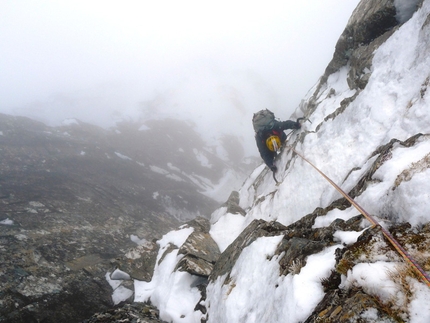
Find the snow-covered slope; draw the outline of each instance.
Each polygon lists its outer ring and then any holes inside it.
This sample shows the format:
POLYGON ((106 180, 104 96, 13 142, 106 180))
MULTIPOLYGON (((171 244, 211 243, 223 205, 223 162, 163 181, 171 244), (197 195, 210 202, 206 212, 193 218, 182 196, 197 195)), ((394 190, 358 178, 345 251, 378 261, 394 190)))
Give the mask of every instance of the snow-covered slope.
MULTIPOLYGON (((183 255, 171 251, 166 257, 168 247, 179 248, 191 231, 187 226, 165 236, 160 242, 160 253, 152 282, 135 282, 135 301, 149 300, 160 309, 160 317, 169 322, 214 322, 218 323, 261 322, 401 322, 430 323, 430 288, 412 274, 404 274, 403 261, 366 220, 361 220, 355 230, 334 229, 333 239, 300 262, 294 263, 285 272, 282 263, 288 252, 278 252, 294 233, 291 225, 309 215, 315 215, 308 230, 338 228, 339 219, 351 222, 360 213, 342 200, 342 196, 312 167, 286 146, 277 161, 279 186, 275 185, 270 171, 263 166, 255 169, 239 191, 239 205, 247 214, 231 213, 226 205, 212 215, 210 233, 225 258, 229 252, 230 267, 216 263, 217 273, 212 272, 205 288, 206 296, 199 300, 201 292, 197 287, 200 277, 175 269, 183 255), (347 307, 347 302, 335 302, 329 307, 320 307, 331 294, 357 296, 358 291, 379 305, 363 306, 359 311, 338 317, 347 307), (244 243, 243 231, 256 223, 256 219, 283 224, 283 228, 244 243), (330 292, 323 285, 335 271, 339 276, 339 281, 330 292), (244 246, 238 256, 233 258, 232 244, 244 246), (366 253, 359 248, 360 242, 366 246, 366 253), (347 259, 355 259, 345 266, 347 259)), ((340 39, 335 57, 345 56, 344 64, 331 63, 327 73, 309 93, 292 117, 306 116, 309 120, 300 132, 293 134, 288 143, 307 158, 347 192, 387 229, 412 226, 411 232, 421 239, 405 240, 405 233, 399 229, 393 229, 406 248, 429 274, 430 204, 430 90, 430 1, 383 1, 363 0, 354 13, 346 30, 361 35, 367 20, 372 32, 366 42, 360 41, 340 53, 345 36, 340 39), (391 20, 377 32, 371 10, 379 19, 396 17, 396 24, 391 20)))

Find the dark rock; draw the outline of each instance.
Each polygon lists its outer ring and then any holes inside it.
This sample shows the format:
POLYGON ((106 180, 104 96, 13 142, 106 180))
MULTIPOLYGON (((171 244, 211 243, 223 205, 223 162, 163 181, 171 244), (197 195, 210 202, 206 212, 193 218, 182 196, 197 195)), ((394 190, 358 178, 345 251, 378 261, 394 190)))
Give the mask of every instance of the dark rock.
POLYGON ((315 323, 319 322, 332 323, 354 323, 371 322, 363 320, 362 315, 365 312, 371 310, 373 314, 377 316, 378 321, 390 323, 400 322, 398 317, 393 318, 384 311, 384 305, 373 297, 360 291, 354 291, 346 292, 339 290, 335 290, 326 294, 322 301, 320 302, 311 315, 304 323, 315 323))
POLYGON ((113 309, 107 311, 102 313, 98 313, 94 314, 91 318, 82 321, 82 323, 110 323, 119 322, 142 323, 168 323, 159 319, 159 312, 156 308, 149 304, 141 303, 135 303, 131 304, 126 304, 123 306, 113 309))
POLYGON ((322 250, 327 246, 328 242, 318 241, 312 241, 307 239, 294 237, 290 239, 283 239, 276 251, 277 255, 284 253, 283 257, 279 260, 280 270, 280 275, 286 275, 290 273, 295 274, 300 273, 300 269, 306 264, 306 259, 308 256, 318 252, 322 250))
POLYGON ((155 242, 145 242, 145 243, 136 247, 130 249, 123 255, 119 257, 112 261, 112 265, 117 268, 127 273, 134 279, 147 282, 151 281, 158 253, 159 247, 155 242))
POLYGON ((2 306, 0 312, 0 321, 9 323, 20 322, 78 322, 90 316, 96 311, 103 311, 109 309, 113 304, 110 296, 112 289, 104 278, 100 278, 89 275, 83 271, 71 275, 60 277, 55 281, 42 276, 28 276, 14 289, 9 287, 1 292, 2 302, 2 306))
MULTIPOLYGON (((345 29, 337 42, 332 60, 326 69, 323 79, 323 83, 327 80, 328 76, 347 64, 350 60, 352 56, 359 57, 361 56, 359 52, 363 52, 362 48, 357 54, 353 52, 363 46, 368 47, 363 50, 369 52, 365 56, 371 56, 371 49, 376 49, 382 42, 381 40, 378 45, 368 46, 373 41, 391 30, 400 23, 396 19, 396 9, 392 0, 369 0, 367 1, 361 1, 350 18, 345 29)), ((369 60, 372 57, 368 57, 364 60, 364 65, 360 60, 361 69, 358 65, 354 74, 360 74, 364 73, 364 67, 368 65, 369 60)))
POLYGON ((184 256, 179 262, 176 269, 181 271, 185 271, 193 275, 208 277, 212 270, 215 263, 218 259, 220 255, 219 247, 208 233, 198 232, 192 232, 186 241, 181 247, 178 254, 183 254, 184 256))
POLYGON ((175 270, 184 271, 194 275, 201 276, 207 278, 212 271, 214 264, 218 259, 220 255, 219 248, 208 232, 210 225, 209 220, 202 218, 198 218, 188 223, 189 226, 193 226, 195 230, 190 235, 185 242, 179 249, 178 254, 183 256, 181 260, 178 263, 175 270))

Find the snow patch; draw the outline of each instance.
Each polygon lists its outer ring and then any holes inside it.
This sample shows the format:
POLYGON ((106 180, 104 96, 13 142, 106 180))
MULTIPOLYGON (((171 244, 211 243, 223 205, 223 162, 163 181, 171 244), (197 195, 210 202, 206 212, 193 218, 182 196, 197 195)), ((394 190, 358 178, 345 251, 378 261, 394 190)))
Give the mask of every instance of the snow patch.
POLYGON ((216 223, 212 224, 211 228, 209 233, 213 239, 217 244, 221 252, 225 251, 226 248, 237 238, 244 228, 245 217, 240 214, 232 214, 228 213, 219 218, 216 223))
POLYGON ((195 155, 197 160, 199 161, 202 166, 208 168, 212 168, 213 166, 214 165, 210 164, 208 159, 203 153, 198 151, 198 150, 194 148, 193 151, 195 155))
POLYGON ((158 173, 164 175, 170 174, 169 173, 169 172, 162 168, 156 166, 152 166, 152 164, 150 167, 151 171, 156 172, 154 173, 158 173))
POLYGON ((114 306, 128 299, 133 295, 133 291, 121 285, 123 281, 119 280, 115 280, 111 279, 111 273, 109 272, 107 273, 106 273, 105 277, 107 281, 113 289, 112 300, 114 302, 114 306))
POLYGON ((131 160, 133 159, 129 157, 118 152, 115 152, 116 155, 120 158, 126 160, 131 160))
POLYGON ((352 244, 356 242, 358 238, 366 229, 363 230, 358 232, 354 231, 337 231, 333 234, 334 240, 344 244, 347 245, 352 244))
POLYGON ((151 129, 151 128, 144 124, 140 126, 138 130, 139 131, 146 131, 150 129, 151 129))
POLYGON ((129 280, 131 279, 130 275, 125 272, 118 269, 115 269, 115 270, 110 276, 112 280, 129 280))
POLYGON ((150 242, 147 241, 149 240, 144 239, 140 239, 138 236, 134 235, 130 235, 130 240, 140 246, 141 245, 147 245, 149 244, 150 246, 150 242))
POLYGON ((13 221, 8 218, 5 219, 1 221, 0 220, 0 225, 13 225, 14 223, 13 221))
POLYGON ((145 302, 149 300, 160 310, 160 318, 165 321, 171 322, 190 323, 200 322, 200 316, 193 310, 201 296, 197 285, 204 281, 200 278, 189 274, 185 272, 175 271, 175 268, 182 255, 178 255, 178 249, 195 229, 183 226, 179 230, 170 232, 164 236, 158 243, 160 247, 153 276, 151 282, 137 281, 134 282, 135 290, 135 302, 145 302))
POLYGON ((77 119, 71 118, 67 118, 69 119, 65 119, 62 121, 62 125, 65 126, 75 125, 79 125, 79 123, 77 119))
POLYGON ((394 0, 394 4, 396 9, 396 18, 399 23, 403 23, 409 20, 417 9, 419 1, 420 0, 394 0))

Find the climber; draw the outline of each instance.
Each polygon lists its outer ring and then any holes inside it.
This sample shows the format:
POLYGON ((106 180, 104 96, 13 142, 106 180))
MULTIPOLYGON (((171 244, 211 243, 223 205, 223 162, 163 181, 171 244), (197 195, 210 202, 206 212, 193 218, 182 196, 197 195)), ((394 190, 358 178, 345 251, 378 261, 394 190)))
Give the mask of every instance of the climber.
POLYGON ((275 158, 281 147, 282 143, 284 143, 288 136, 284 133, 284 130, 291 129, 301 129, 301 124, 299 121, 304 118, 299 118, 296 122, 291 120, 283 121, 279 121, 275 119, 274 113, 267 109, 265 109, 254 114, 252 119, 255 132, 255 138, 259 152, 263 160, 273 173, 277 172, 277 168, 274 163, 275 158))

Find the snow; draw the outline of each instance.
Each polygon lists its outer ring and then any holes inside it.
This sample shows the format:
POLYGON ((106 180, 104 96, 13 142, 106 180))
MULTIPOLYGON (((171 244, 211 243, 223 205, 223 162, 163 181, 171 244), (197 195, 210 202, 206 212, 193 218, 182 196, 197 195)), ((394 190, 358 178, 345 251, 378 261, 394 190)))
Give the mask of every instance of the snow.
POLYGON ((146 131, 150 129, 151 128, 144 124, 140 126, 138 130, 139 131, 146 131))
POLYGON ((112 299, 115 305, 119 304, 121 302, 125 301, 130 298, 133 294, 133 291, 123 286, 118 286, 120 287, 116 288, 112 296, 112 299))
POLYGON ((345 221, 359 214, 359 212, 353 207, 351 207, 345 210, 334 209, 330 211, 324 216, 317 217, 313 226, 313 228, 320 228, 325 227, 331 224, 334 220, 339 219, 345 220, 345 221))
POLYGON ((182 227, 181 229, 169 233, 163 236, 158 242, 160 249, 156 263, 156 267, 151 282, 135 281, 135 301, 140 302, 144 302, 150 299, 152 303, 160 309, 160 317, 164 320, 185 323, 198 322, 197 318, 194 313, 194 308, 201 296, 196 284, 202 279, 184 272, 174 271, 175 266, 182 256, 178 254, 178 249, 168 249, 174 246, 177 248, 183 244, 188 237, 194 230, 193 228, 182 227), (159 261, 163 256, 163 261, 159 261))
MULTIPOLYGON (((358 93, 349 89, 347 82, 349 65, 330 75, 326 85, 320 90, 316 110, 308 116, 312 123, 306 122, 301 131, 307 133, 295 149, 319 168, 345 191, 350 191, 373 166, 379 155, 371 155, 381 146, 389 143, 394 138, 401 142, 419 133, 430 134, 430 95, 428 90, 430 71, 430 24, 423 26, 430 12, 430 0, 425 0, 421 8, 412 16, 411 9, 417 4, 416 0, 394 1, 399 19, 405 22, 375 53, 369 83, 343 112, 335 117, 326 118, 338 109, 341 101, 358 93)), ((227 323, 278 322, 300 323, 305 320, 325 295, 320 280, 329 276, 335 265, 335 250, 353 243, 370 225, 363 219, 360 232, 335 231, 335 244, 306 259, 306 265, 297 273, 293 272, 279 276, 279 259, 283 256, 274 254, 283 236, 260 237, 244 249, 235 263, 227 282, 226 275, 208 283, 206 303, 208 322, 227 323)), ((249 223, 256 219, 279 222, 287 226, 318 208, 324 208, 341 196, 319 173, 303 160, 286 148, 277 159, 279 186, 275 184, 270 171, 262 164, 246 179, 239 191, 239 205, 246 211, 246 215, 228 213, 226 207, 221 207, 212 214, 210 234, 222 252, 231 244, 249 223)), ((406 221, 416 228, 430 221, 430 135, 423 135, 410 148, 394 142, 391 152, 372 176, 373 180, 355 200, 384 226, 406 221)), ((159 308, 162 319, 169 322, 199 323, 203 315, 194 309, 201 296, 196 287, 202 279, 184 272, 175 271, 175 267, 182 256, 177 251, 192 231, 188 226, 167 234, 158 242, 160 249, 151 283, 135 281, 135 302, 150 301, 159 308)), ((430 289, 423 283, 410 278, 408 293, 403 291, 402 283, 393 278, 393 273, 399 270, 400 258, 393 250, 373 257, 355 265, 342 278, 341 289, 359 288, 385 302, 393 302, 404 309, 405 321, 413 323, 428 323, 430 316, 430 289)), ((334 209, 316 219, 313 228, 324 228, 337 219, 348 220, 360 213, 351 207, 344 210, 334 209)), ((377 323, 376 310, 369 309, 362 313, 362 318, 377 323)), ((376 242, 369 251, 373 254, 382 246, 376 242)), ((204 156, 195 150, 196 155, 205 167, 204 156)), ((176 166, 168 165, 172 171, 176 166)), ((310 91, 306 101, 314 91, 310 91)), ((295 114, 301 115, 299 108, 295 114)))
POLYGON ((208 168, 212 168, 212 166, 209 162, 208 158, 201 152, 194 148, 193 151, 195 155, 197 160, 199 161, 202 166, 208 168))
POLYGON ((133 159, 129 157, 118 152, 115 152, 116 155, 120 158, 126 160, 131 160, 133 159))
POLYGON ((140 239, 138 236, 134 235, 130 235, 130 240, 134 242, 135 243, 140 246, 141 245, 146 245, 151 243, 149 242, 145 239, 140 239))
POLYGON ((349 270, 347 277, 343 276, 343 280, 341 284, 342 288, 348 289, 361 286, 365 292, 376 296, 384 302, 388 301, 396 294, 397 288, 396 282, 389 278, 389 273, 396 271, 398 264, 380 261, 373 263, 361 263, 354 266, 353 269, 349 270))
POLYGON ((30 201, 29 204, 30 206, 38 208, 45 207, 45 205, 40 202, 36 201, 30 201))
POLYGON ((13 221, 8 218, 5 219, 1 221, 0 220, 0 225, 13 225, 14 223, 13 221))
POLYGON ((321 300, 324 295, 320 281, 321 278, 328 277, 331 269, 335 262, 334 257, 334 250, 339 246, 333 246, 322 252, 308 258, 308 262, 298 275, 279 276, 279 269, 278 256, 274 256, 275 249, 282 239, 282 236, 260 238, 243 250, 231 273, 229 284, 224 284, 225 277, 220 277, 214 282, 209 284, 207 288, 208 297, 206 302, 209 306, 208 314, 210 321, 221 323, 246 322, 299 322, 309 316, 317 303, 321 300))
POLYGON ((68 118, 70 119, 65 119, 62 121, 62 125, 65 126, 75 125, 79 125, 79 124, 78 120, 77 120, 73 118, 68 118))
POLYGON ((212 224, 210 232, 211 236, 217 244, 221 253, 225 250, 243 230, 243 226, 245 219, 245 217, 239 214, 227 214, 220 218, 216 223, 212 224))
POLYGON ((358 238, 365 230, 359 231, 360 232, 352 231, 349 232, 345 231, 339 231, 341 230, 337 231, 333 234, 335 241, 338 241, 346 245, 352 244, 356 242, 358 238))
POLYGON ((105 276, 106 279, 112 288, 113 289, 112 300, 115 305, 127 300, 128 299, 133 295, 133 291, 121 285, 123 281, 119 280, 116 280, 111 278, 111 274, 109 271, 105 276))
POLYGON ((111 279, 114 280, 129 280, 131 279, 130 275, 125 272, 122 271, 118 269, 114 269, 116 270, 111 274, 111 279))
MULTIPOLYGON (((227 169, 224 173, 220 180, 216 183, 212 183, 202 190, 202 194, 220 202, 224 202, 228 197, 230 191, 239 189, 239 187, 234 187, 243 179, 241 174, 236 171, 231 170, 227 169)), ((211 183, 208 179, 204 182, 211 183)))
POLYGON ((162 168, 155 166, 151 165, 150 167, 151 171, 164 175, 170 174, 169 173, 169 172, 162 168))
POLYGON ((166 177, 176 181, 178 182, 185 181, 182 178, 175 174, 167 174, 166 177))
POLYGON ((403 23, 410 19, 415 11, 417 6, 419 2, 419 0, 394 0, 394 4, 396 8, 396 19, 401 23, 403 23))

